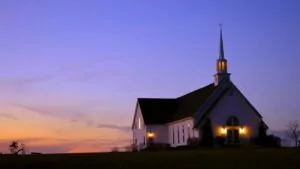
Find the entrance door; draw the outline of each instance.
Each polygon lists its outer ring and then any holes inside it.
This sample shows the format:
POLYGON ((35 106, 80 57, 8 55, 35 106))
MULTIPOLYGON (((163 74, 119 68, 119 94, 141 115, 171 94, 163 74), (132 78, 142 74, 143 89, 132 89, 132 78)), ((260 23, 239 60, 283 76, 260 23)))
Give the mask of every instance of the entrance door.
POLYGON ((236 129, 231 129, 227 130, 227 143, 232 144, 238 144, 239 142, 239 131, 236 129))
POLYGON ((239 130, 237 129, 239 125, 239 121, 237 117, 235 116, 230 116, 227 121, 226 124, 229 128, 227 130, 227 138, 226 142, 229 144, 238 144, 239 142, 239 130))

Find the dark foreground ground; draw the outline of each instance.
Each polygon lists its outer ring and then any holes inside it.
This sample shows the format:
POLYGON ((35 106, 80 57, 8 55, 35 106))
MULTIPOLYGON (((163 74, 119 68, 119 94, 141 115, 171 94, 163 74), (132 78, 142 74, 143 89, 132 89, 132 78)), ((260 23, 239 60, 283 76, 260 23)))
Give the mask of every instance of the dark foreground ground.
POLYGON ((118 168, 127 169, 191 169, 197 168, 208 169, 300 169, 300 149, 215 149, 213 150, 188 150, 176 151, 154 152, 128 153, 101 153, 79 154, 26 155, 27 156, 0 155, 0 169, 11 169, 15 168, 24 169, 46 169, 50 168, 57 169, 110 169, 118 168))

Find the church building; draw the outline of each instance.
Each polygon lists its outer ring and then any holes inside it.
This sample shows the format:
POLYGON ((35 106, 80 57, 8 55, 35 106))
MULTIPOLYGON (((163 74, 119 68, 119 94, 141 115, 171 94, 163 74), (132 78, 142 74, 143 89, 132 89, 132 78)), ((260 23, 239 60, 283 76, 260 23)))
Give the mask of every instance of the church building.
POLYGON ((201 127, 204 123, 205 119, 210 119, 214 137, 219 136, 225 138, 225 144, 239 144, 249 142, 251 138, 257 136, 259 125, 262 124, 267 128, 262 116, 248 100, 230 79, 230 73, 227 72, 227 61, 224 54, 223 44, 222 29, 220 31, 220 42, 219 57, 216 62, 216 72, 214 76, 214 82, 196 90, 176 98, 138 98, 135 107, 134 117, 132 122, 133 144, 140 149, 146 148, 149 139, 155 143, 169 144, 172 147, 187 145, 188 138, 196 138, 201 139, 201 127))

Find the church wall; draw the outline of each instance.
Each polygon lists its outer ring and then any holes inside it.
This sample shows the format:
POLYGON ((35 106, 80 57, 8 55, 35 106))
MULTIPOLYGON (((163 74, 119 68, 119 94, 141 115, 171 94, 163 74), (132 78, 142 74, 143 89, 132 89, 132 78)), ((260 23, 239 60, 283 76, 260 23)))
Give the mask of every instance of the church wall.
POLYGON ((198 137, 198 132, 197 130, 193 130, 194 120, 191 118, 187 118, 185 119, 184 119, 174 122, 168 124, 168 141, 171 147, 181 146, 183 145, 187 145, 187 141, 189 137, 198 137))
POLYGON ((133 129, 133 141, 132 143, 137 146, 143 149, 146 144, 146 125, 145 127, 144 122, 141 111, 139 104, 137 104, 136 109, 136 116, 133 118, 135 118, 134 122, 135 121, 133 129), (139 126, 139 117, 140 119, 140 129, 139 126))
POLYGON ((256 114, 255 112, 247 103, 238 92, 234 90, 233 92, 231 91, 226 94, 217 104, 211 111, 209 116, 211 119, 212 124, 215 136, 220 135, 222 135, 222 128, 225 124, 226 126, 227 119, 231 116, 236 116, 239 120, 240 124, 243 126, 244 130, 240 134, 240 138, 246 140, 247 140, 251 137, 256 136, 258 132, 259 118, 256 114))

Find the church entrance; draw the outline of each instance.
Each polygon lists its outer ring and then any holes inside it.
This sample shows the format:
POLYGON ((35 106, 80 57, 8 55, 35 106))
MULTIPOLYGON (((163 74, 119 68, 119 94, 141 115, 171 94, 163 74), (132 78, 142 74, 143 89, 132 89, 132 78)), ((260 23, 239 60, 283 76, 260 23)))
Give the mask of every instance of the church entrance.
POLYGON ((229 144, 238 144, 239 142, 239 122, 238 118, 234 116, 230 116, 228 119, 226 124, 228 128, 227 127, 226 139, 226 143, 229 144))
POLYGON ((239 142, 239 130, 235 129, 228 129, 227 132, 227 143, 230 144, 238 144, 239 142))

